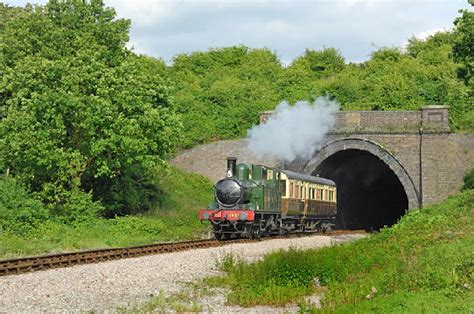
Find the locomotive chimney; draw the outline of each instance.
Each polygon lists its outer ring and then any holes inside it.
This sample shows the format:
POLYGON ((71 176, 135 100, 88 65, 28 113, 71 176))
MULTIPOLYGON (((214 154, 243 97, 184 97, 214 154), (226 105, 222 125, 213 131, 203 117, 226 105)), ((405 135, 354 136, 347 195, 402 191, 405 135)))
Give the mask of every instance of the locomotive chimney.
POLYGON ((227 160, 227 177, 232 177, 236 175, 236 162, 237 158, 235 157, 228 157, 227 160))

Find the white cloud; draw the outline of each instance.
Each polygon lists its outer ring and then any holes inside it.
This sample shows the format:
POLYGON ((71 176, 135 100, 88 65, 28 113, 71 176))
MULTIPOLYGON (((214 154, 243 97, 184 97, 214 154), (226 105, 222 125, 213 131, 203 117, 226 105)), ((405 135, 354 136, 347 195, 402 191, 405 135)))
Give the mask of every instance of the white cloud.
POLYGON ((123 1, 125 0, 113 1, 110 0, 105 2, 107 6, 114 7, 120 17, 131 19, 136 27, 143 28, 153 27, 156 21, 167 19, 173 16, 173 2, 160 0, 148 1, 150 0, 145 0, 123 1))
MULTIPOLYGON (((266 47, 276 52, 285 64, 305 52, 305 48, 316 49, 331 47, 338 48, 348 61, 356 62, 366 60, 375 47, 390 46, 402 46, 412 36, 427 36, 433 31, 451 27, 459 9, 468 7, 467 1, 463 0, 329 0, 312 1, 308 0, 262 0, 258 1, 244 0, 207 1, 187 0, 105 0, 106 5, 114 7, 119 17, 130 18, 132 22, 130 46, 134 46, 137 52, 149 54, 169 61, 176 54, 217 47, 243 44, 252 47, 266 47)), ((23 5, 27 0, 7 0, 6 3, 23 5)), ((34 3, 45 3, 41 0, 34 3)))
POLYGON ((407 38, 401 46, 404 51, 408 46, 409 44, 409 39, 412 38, 413 37, 420 40, 425 40, 429 38, 431 36, 439 32, 445 32, 450 31, 454 28, 450 27, 445 27, 441 28, 434 28, 430 30, 419 32, 417 34, 413 34, 409 37, 411 38, 407 38))
POLYGON ((424 31, 420 32, 412 36, 414 37, 421 40, 425 40, 429 37, 439 32, 445 32, 451 30, 452 30, 452 28, 448 28, 444 27, 445 28, 436 28, 426 31, 424 31))

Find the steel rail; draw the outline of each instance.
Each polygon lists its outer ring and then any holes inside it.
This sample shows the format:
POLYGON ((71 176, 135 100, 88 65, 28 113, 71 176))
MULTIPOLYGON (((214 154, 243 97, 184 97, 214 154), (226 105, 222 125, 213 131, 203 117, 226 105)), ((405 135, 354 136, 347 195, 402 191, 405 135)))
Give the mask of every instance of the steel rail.
MULTIPOLYGON (((193 249, 215 247, 236 243, 247 243, 282 238, 297 237, 315 235, 315 233, 297 233, 284 236, 270 237, 255 239, 234 239, 222 241, 211 239, 160 243, 128 247, 84 250, 72 252, 58 253, 39 256, 24 257, 4 260, 0 260, 0 276, 4 276, 57 268, 68 267, 76 265, 95 263, 105 261, 136 257, 155 254, 167 253, 183 251, 193 249)), ((353 233, 362 233, 359 231, 336 230, 319 235, 333 235, 353 233)))

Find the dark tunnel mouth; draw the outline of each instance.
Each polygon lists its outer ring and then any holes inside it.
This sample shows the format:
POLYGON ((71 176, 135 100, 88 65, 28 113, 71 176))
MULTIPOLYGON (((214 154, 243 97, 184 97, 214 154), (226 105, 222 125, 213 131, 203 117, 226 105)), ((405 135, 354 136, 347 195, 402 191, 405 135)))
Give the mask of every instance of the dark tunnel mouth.
POLYGON ((378 230, 385 226, 390 226, 396 223, 408 210, 408 197, 400 180, 390 168, 389 166, 376 156, 367 151, 354 149, 348 149, 335 153, 324 160, 315 170, 313 174, 335 181, 338 189, 337 195, 338 213, 336 217, 336 228, 341 229, 357 230, 362 229, 369 231, 378 230))

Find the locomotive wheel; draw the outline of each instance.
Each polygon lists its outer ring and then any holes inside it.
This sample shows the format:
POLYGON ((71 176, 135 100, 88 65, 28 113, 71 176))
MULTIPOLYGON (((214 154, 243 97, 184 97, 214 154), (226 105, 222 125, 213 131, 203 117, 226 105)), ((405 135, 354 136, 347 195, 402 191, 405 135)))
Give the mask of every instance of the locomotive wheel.
POLYGON ((214 234, 216 239, 219 240, 224 240, 228 238, 228 235, 225 233, 216 233, 214 234))
POLYGON ((260 239, 262 237, 262 233, 260 229, 261 228, 257 228, 253 230, 252 231, 252 238, 256 239, 260 239))

